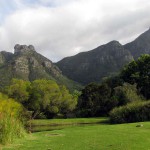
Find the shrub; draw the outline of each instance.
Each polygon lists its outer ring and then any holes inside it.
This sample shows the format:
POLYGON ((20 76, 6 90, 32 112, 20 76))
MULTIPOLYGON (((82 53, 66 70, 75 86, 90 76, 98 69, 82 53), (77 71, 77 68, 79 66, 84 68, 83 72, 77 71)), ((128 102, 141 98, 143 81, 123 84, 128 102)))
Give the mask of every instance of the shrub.
POLYGON ((5 96, 1 94, 0 95, 0 134, 0 143, 4 144, 13 142, 14 138, 16 138, 21 137, 25 135, 25 130, 23 126, 22 119, 23 109, 22 105, 17 102, 16 103, 13 99, 9 99, 5 96))
POLYGON ((126 123, 135 122, 146 121, 150 121, 150 100, 148 101, 137 101, 127 104, 127 105, 116 108, 113 109, 110 113, 110 119, 111 123, 126 123))
POLYGON ((128 103, 135 101, 141 100, 141 96, 137 94, 139 93, 138 92, 136 86, 137 85, 132 85, 128 83, 125 83, 121 86, 115 87, 114 89, 113 98, 117 100, 118 102, 118 106, 126 105, 128 103))

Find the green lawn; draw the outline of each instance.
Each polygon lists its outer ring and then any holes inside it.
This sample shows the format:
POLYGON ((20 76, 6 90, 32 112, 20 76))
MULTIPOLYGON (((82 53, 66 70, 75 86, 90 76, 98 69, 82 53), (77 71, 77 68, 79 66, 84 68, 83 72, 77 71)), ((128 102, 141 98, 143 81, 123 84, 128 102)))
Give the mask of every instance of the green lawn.
POLYGON ((10 149, 15 150, 150 150, 150 122, 143 122, 143 127, 137 127, 135 126, 139 123, 123 124, 118 125, 100 124, 94 125, 76 126, 72 126, 59 130, 48 131, 38 132, 28 135, 25 139, 22 139, 16 140, 14 144, 12 145, 5 146, 2 150, 6 150, 10 149))

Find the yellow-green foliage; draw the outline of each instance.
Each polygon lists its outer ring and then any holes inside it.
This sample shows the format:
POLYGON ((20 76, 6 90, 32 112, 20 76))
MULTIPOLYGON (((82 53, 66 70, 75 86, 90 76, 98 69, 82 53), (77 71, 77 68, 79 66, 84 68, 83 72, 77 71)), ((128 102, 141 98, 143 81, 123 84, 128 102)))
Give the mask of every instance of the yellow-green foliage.
POLYGON ((6 92, 9 97, 14 99, 18 102, 22 104, 26 109, 30 110, 32 117, 33 118, 38 117, 36 116, 41 117, 40 115, 43 113, 43 117, 45 116, 49 118, 50 118, 58 114, 61 114, 66 115, 66 114, 71 112, 75 109, 77 102, 77 95, 73 94, 73 95, 69 93, 69 91, 65 86, 57 84, 56 81, 50 80, 41 79, 39 80, 35 80, 32 82, 22 80, 18 79, 13 79, 10 85, 6 87, 4 91, 6 92))
POLYGON ((21 137, 26 134, 21 120, 22 118, 23 107, 17 102, 12 99, 8 99, 7 96, 3 95, 0 92, 0 143, 7 144, 5 143, 10 143, 12 142, 14 138, 21 137))

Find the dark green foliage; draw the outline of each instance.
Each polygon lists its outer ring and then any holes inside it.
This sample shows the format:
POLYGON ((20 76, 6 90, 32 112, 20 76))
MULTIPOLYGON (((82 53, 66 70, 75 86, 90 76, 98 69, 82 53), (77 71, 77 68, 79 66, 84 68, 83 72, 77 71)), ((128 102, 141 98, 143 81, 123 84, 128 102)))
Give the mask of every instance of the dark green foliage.
POLYGON ((110 112, 110 121, 113 123, 122 123, 137 122, 146 121, 150 121, 150 101, 135 101, 135 102, 127 104, 127 105, 121 107, 115 108, 110 112))
POLYGON ((78 115, 84 117, 89 117, 105 115, 115 106, 117 105, 116 102, 111 100, 111 88, 110 88, 105 84, 99 85, 95 83, 92 83, 88 85, 82 91, 82 93, 80 97, 79 96, 78 107, 78 115))
POLYGON ((148 100, 150 97, 150 55, 146 54, 148 55, 142 55, 142 56, 137 59, 139 60, 133 61, 126 66, 124 68, 121 73, 121 77, 124 81, 132 84, 136 83, 137 85, 137 87, 141 94, 142 93, 148 100))
POLYGON ((101 84, 92 83, 88 85, 82 90, 82 94, 79 97, 77 108, 78 110, 78 114, 76 115, 83 117, 89 117, 106 115, 108 114, 110 110, 111 110, 115 107, 121 106, 134 101, 138 101, 141 100, 141 96, 139 95, 138 94, 136 87, 136 85, 132 85, 128 83, 124 83, 122 86, 118 86, 117 87, 118 83, 110 86, 109 85, 110 82, 104 82, 101 84))
POLYGON ((113 89, 118 86, 122 86, 124 82, 122 78, 120 78, 120 77, 118 74, 113 76, 103 78, 102 83, 103 85, 103 83, 108 85, 111 89, 113 89))

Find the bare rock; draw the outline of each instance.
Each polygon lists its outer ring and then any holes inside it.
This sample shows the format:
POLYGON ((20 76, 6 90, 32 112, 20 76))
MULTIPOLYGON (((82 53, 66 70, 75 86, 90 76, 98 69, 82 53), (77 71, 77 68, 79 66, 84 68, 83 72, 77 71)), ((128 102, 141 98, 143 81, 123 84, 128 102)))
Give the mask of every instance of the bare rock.
POLYGON ((14 50, 14 53, 24 53, 32 51, 35 51, 35 49, 33 45, 28 45, 30 46, 24 45, 22 45, 16 44, 14 48, 15 52, 14 50))
POLYGON ((33 45, 29 45, 28 48, 31 50, 35 51, 35 49, 33 45))

